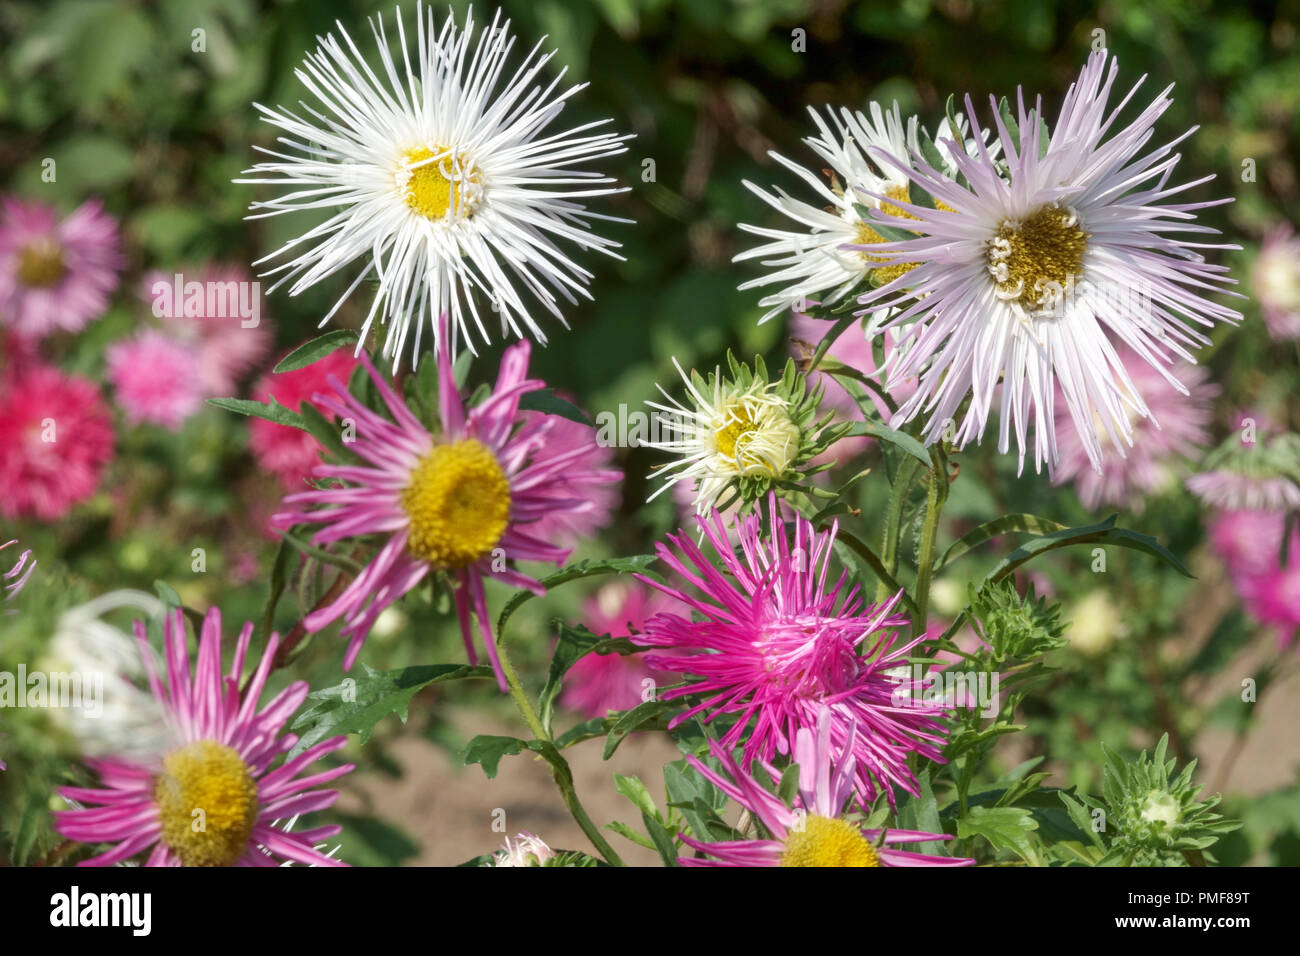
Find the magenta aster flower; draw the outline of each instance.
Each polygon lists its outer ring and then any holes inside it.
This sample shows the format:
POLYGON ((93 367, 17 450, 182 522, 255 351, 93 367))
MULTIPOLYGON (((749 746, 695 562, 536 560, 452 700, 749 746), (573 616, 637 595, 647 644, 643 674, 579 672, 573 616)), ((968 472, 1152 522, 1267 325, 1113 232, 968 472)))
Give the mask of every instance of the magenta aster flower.
POLYGON ((1293 535, 1283 556, 1282 545, 1286 518, 1283 512, 1263 509, 1243 509, 1221 513, 1209 524, 1210 539, 1215 549, 1223 559, 1244 609, 1253 619, 1277 629, 1283 645, 1293 642, 1300 623, 1300 536, 1293 535))
MULTIPOLYGON (((609 711, 630 709, 643 702, 644 681, 651 680, 656 686, 674 682, 675 676, 647 665, 642 655, 599 654, 591 653, 580 658, 567 673, 560 701, 564 706, 589 718, 604 717, 609 711)), ((674 602, 658 591, 653 591, 634 581, 617 580, 601 587, 585 605, 585 624, 592 633, 616 638, 627 637, 642 630, 650 616, 676 608, 674 602)))
POLYGON ((276 758, 296 745, 297 736, 278 734, 309 693, 306 682, 294 682, 258 712, 257 708, 280 639, 273 633, 256 670, 242 694, 239 686, 254 625, 242 627, 229 673, 221 674, 221 614, 215 607, 206 614, 199 638, 197 664, 191 673, 184 618, 178 609, 165 623, 166 684, 158 673, 142 622, 134 627, 152 693, 164 710, 172 748, 152 758, 87 759, 86 764, 98 774, 104 788, 63 787, 58 792, 67 800, 92 807, 54 813, 56 829, 66 838, 84 843, 115 843, 114 847, 80 864, 106 866, 151 849, 147 866, 273 866, 281 859, 320 865, 340 865, 313 848, 314 843, 339 833, 339 826, 327 826, 291 833, 272 826, 272 822, 332 806, 338 793, 315 788, 353 770, 352 763, 300 777, 305 768, 347 744, 345 735, 320 742, 271 770, 276 758))
POLYGON ((60 223, 52 206, 5 197, 0 215, 0 321, 25 338, 42 338, 54 331, 78 331, 105 310, 123 262, 116 220, 104 213, 100 199, 87 200, 60 223))
POLYGON ((0 482, 0 515, 13 519, 30 517, 54 522, 95 492, 107 463, 113 458, 114 437, 110 415, 93 382, 66 375, 54 367, 34 364, 0 380, 0 482))
POLYGON ((195 271, 176 274, 149 272, 141 283, 141 294, 173 337, 192 344, 197 353, 200 366, 196 387, 206 397, 221 397, 234 395, 243 376, 264 360, 272 345, 271 325, 262 311, 260 283, 252 279, 247 269, 239 265, 208 263, 195 271))
POLYGON ((544 387, 543 381, 526 378, 531 345, 524 341, 504 351, 496 388, 481 404, 467 410, 457 392, 447 349, 438 351, 440 432, 433 437, 375 370, 367 356, 360 357, 393 419, 371 412, 336 379, 332 383, 336 395, 315 397, 323 408, 356 422, 356 440, 349 446, 365 465, 317 465, 314 477, 346 484, 289 495, 284 502, 299 506, 272 517, 276 525, 320 524, 312 543, 323 544, 369 534, 387 534, 387 542, 335 601, 304 619, 309 631, 316 632, 342 616, 346 623, 342 633, 349 641, 343 666, 350 669, 377 615, 433 572, 445 571, 453 582, 455 603, 469 660, 477 662, 470 617, 476 617, 502 691, 507 689, 491 632, 483 581, 490 577, 513 587, 543 592, 540 582, 508 567, 506 561, 540 561, 562 564, 571 552, 533 534, 539 518, 561 511, 580 513, 587 503, 570 495, 572 476, 588 462, 588 451, 579 445, 557 453, 548 444, 554 415, 522 423, 518 404, 524 395, 544 387))
POLYGON ((868 801, 883 789, 893 802, 895 786, 916 794, 916 781, 906 761, 911 752, 938 762, 945 729, 935 720, 945 709, 923 701, 916 682, 907 676, 909 654, 924 636, 899 644, 896 628, 907 625, 906 617, 892 615, 902 593, 881 606, 864 608, 858 585, 849 586, 847 571, 828 589, 829 562, 837 525, 819 535, 802 515, 795 518, 792 538, 778 516, 775 496, 768 497, 772 535, 764 541, 759 513, 737 518, 733 526, 740 552, 733 552, 723 520, 716 512, 697 521, 722 563, 718 570, 684 531, 667 537, 681 558, 667 544, 656 545, 658 558, 701 593, 701 597, 642 578, 703 617, 699 622, 677 613, 661 613, 651 618, 635 641, 664 650, 646 655, 647 665, 699 678, 694 684, 664 692, 663 700, 698 694, 703 700, 672 718, 671 727, 704 712, 707 722, 727 713, 738 718, 721 740, 728 749, 744 739, 744 764, 788 753, 800 727, 812 727, 822 704, 830 707, 832 740, 837 747, 846 747, 851 723, 863 729, 856 740, 857 790, 868 801))
POLYGON ((1145 498, 1172 484, 1181 458, 1195 457, 1208 443, 1213 401, 1220 389, 1208 381, 1208 373, 1204 368, 1181 362, 1173 370, 1188 391, 1180 394, 1158 371, 1123 346, 1116 352, 1148 406, 1149 416, 1132 422, 1133 447, 1113 446, 1102 429, 1096 433, 1103 447, 1101 472, 1094 467, 1085 442, 1078 436, 1077 425, 1063 402, 1056 407, 1056 425, 1060 462, 1052 481, 1057 485, 1072 481, 1084 506, 1092 510, 1107 505, 1141 510, 1145 498))
MULTIPOLYGON (((1173 102, 1166 89, 1127 126, 1116 124, 1119 108, 1108 105, 1119 67, 1103 50, 1092 55, 1065 97, 1048 144, 1042 143, 1041 104, 1029 111, 1018 93, 1016 135, 993 110, 1007 173, 985 148, 970 98, 965 99, 976 148, 973 155, 955 149, 950 157, 970 186, 965 188, 915 154, 911 179, 934 199, 935 209, 897 200, 898 216, 872 210, 875 221, 916 234, 916 238, 864 246, 888 268, 909 265, 900 275, 859 299, 867 312, 898 306, 890 325, 920 323, 915 340, 891 374, 900 380, 920 374, 920 386, 893 420, 895 428, 924 412, 926 439, 935 442, 953 423, 957 446, 982 438, 994 406, 1000 406, 998 450, 1007 453, 1013 432, 1022 466, 1033 426, 1035 467, 1058 461, 1055 416, 1058 390, 1091 461, 1101 465, 1100 431, 1117 447, 1134 443, 1131 419, 1149 416, 1146 399, 1116 351, 1121 342, 1179 391, 1187 392, 1166 367, 1210 341, 1199 328, 1240 320, 1240 314, 1205 297, 1232 283, 1224 267, 1205 262, 1204 250, 1238 247, 1187 240, 1217 231, 1193 221, 1195 212, 1227 201, 1169 202, 1205 180, 1177 185, 1169 181, 1180 157, 1173 149, 1193 131, 1146 152, 1156 121, 1173 102)), ((887 151, 875 151, 881 162, 900 165, 887 151)))
MULTIPOLYGON (((250 422, 250 448, 258 464, 265 470, 275 474, 288 489, 301 488, 320 458, 321 446, 314 436, 299 429, 254 417, 250 422)), ((328 390, 331 376, 347 383, 358 362, 347 350, 337 350, 307 366, 287 372, 266 374, 258 382, 254 394, 258 401, 269 402, 273 399, 291 410, 298 410, 304 401, 317 405, 312 396, 328 390)))
POLYGON ((1267 327, 1274 340, 1285 341, 1300 339, 1300 238, 1289 224, 1285 223, 1278 226, 1265 237, 1255 262, 1252 277, 1254 292, 1262 310, 1267 327))
POLYGON ((106 351, 107 377, 116 389, 117 399, 130 423, 153 423, 174 431, 201 407, 204 396, 199 387, 202 365, 198 353, 188 345, 156 329, 147 329, 130 338, 113 344, 106 351))
MULTIPOLYGON (((683 836, 683 842, 707 857, 679 857, 679 862, 686 866, 809 867, 936 866, 973 866, 974 859, 937 856, 893 849, 896 844, 949 840, 952 836, 918 831, 865 829, 843 817, 854 800, 856 724, 850 720, 845 747, 836 749, 831 743, 834 718, 830 709, 823 706, 817 711, 815 736, 812 727, 800 727, 796 741, 794 758, 799 767, 799 791, 793 809, 739 768, 728 748, 710 739, 710 754, 721 763, 726 775, 717 772, 692 755, 685 757, 698 772, 752 814, 771 835, 771 839, 707 842, 683 836)), ((760 761, 763 770, 779 783, 780 775, 768 762, 760 761)))

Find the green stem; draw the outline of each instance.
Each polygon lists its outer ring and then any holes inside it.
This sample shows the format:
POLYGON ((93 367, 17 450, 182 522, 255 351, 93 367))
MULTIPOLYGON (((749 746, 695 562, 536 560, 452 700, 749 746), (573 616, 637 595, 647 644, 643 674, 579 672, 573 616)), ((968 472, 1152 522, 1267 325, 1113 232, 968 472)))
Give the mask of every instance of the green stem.
POLYGON ((556 748, 553 741, 525 693, 503 642, 498 634, 498 651, 501 668, 509 686, 510 695, 533 734, 541 746, 539 751, 551 766, 554 780, 570 813, 596 849, 607 862, 616 866, 625 865, 587 814, 577 796, 571 769, 566 761, 556 748))
POLYGON ((913 624, 913 637, 919 636, 925 632, 927 624, 928 602, 934 559, 934 552, 940 515, 947 496, 947 477, 946 463, 941 449, 935 448, 931 451, 932 465, 929 476, 925 514, 922 526, 914 600, 916 608, 913 624))
MULTIPOLYGON (((897 548, 901 525, 902 512, 905 506, 908 492, 919 465, 913 458, 907 457, 900 464, 896 473, 887 509, 885 525, 880 552, 881 561, 891 576, 897 576, 897 548)), ((880 579, 876 592, 876 603, 880 603, 892 596, 886 583, 880 579)))

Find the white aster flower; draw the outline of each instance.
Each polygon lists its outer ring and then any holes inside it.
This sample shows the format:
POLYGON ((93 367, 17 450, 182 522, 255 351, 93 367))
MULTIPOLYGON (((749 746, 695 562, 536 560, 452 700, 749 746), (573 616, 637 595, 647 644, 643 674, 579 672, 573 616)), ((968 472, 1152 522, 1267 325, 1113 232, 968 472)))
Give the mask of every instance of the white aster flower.
MULTIPOLYGON (((1043 148, 1040 107, 1028 112, 1020 95, 1015 133, 1000 115, 994 121, 1006 160, 1006 176, 982 144, 975 155, 951 154, 970 188, 963 188, 917 155, 908 171, 938 208, 899 202, 903 216, 872 213, 881 223, 915 232, 918 238, 878 244, 871 251, 906 271, 859 299, 866 312, 899 307, 892 322, 920 324, 909 352, 892 370, 899 380, 920 374, 920 386, 891 422, 896 427, 927 412, 926 439, 936 441, 951 421, 957 446, 982 437, 993 405, 1000 404, 999 451, 1006 453, 1013 429, 1023 467, 1029 424, 1035 427, 1035 467, 1058 461, 1053 409, 1057 385, 1095 469, 1101 469, 1101 446, 1093 416, 1116 449, 1132 446, 1133 418, 1149 417, 1150 411, 1116 351, 1122 342, 1184 395, 1188 391, 1167 369, 1178 358, 1193 362, 1190 348, 1210 341, 1196 327, 1236 321, 1241 315, 1204 297, 1231 282, 1225 267, 1208 264, 1200 250, 1237 247, 1187 241, 1178 235, 1217 232, 1193 221, 1195 211, 1224 202, 1172 203, 1168 199, 1213 177, 1175 186, 1168 184, 1179 157, 1172 149, 1194 130, 1144 154, 1156 120, 1171 104, 1167 88, 1129 126, 1114 128, 1119 111, 1137 91, 1136 85, 1112 111, 1107 104, 1118 67, 1101 51, 1093 55, 1067 93, 1049 143, 1043 148)), ((872 152, 884 162, 895 162, 890 152, 872 152)), ((976 124, 974 139, 981 145, 985 136, 976 124)))
POLYGON ((720 366, 708 382, 686 374, 674 357, 673 362, 686 385, 689 404, 678 403, 661 386, 657 386, 669 404, 646 403, 660 415, 652 436, 662 431, 667 437, 645 442, 646 446, 671 454, 676 459, 657 470, 651 477, 663 477, 666 483, 650 496, 650 501, 680 481, 693 481, 695 510, 703 515, 737 479, 751 478, 765 481, 782 477, 800 456, 803 435, 796 421, 800 413, 788 396, 781 394, 780 383, 770 383, 762 376, 747 376, 740 382, 723 377, 720 366))
POLYGON ((305 114, 254 104, 266 121, 288 134, 278 138, 286 152, 258 148, 273 159, 255 165, 239 182, 290 187, 288 193, 250 206, 256 218, 317 209, 332 210, 330 217, 254 265, 281 260, 264 275, 279 275, 270 290, 288 281, 293 295, 358 261, 364 265, 322 326, 367 275, 379 281, 362 333, 378 319, 388 327, 383 352, 399 366, 412 331, 415 362, 427 329, 434 349, 492 341, 480 311, 498 314, 502 334, 546 340, 546 334, 529 313, 538 304, 565 324, 557 299, 591 298, 586 286, 592 274, 559 248, 559 240, 616 257, 617 243, 590 232, 589 220, 628 221, 588 212, 580 200, 627 190, 611 187, 613 179, 570 167, 626 152, 627 136, 591 131, 608 120, 545 133, 583 83, 557 93, 563 70, 548 83, 535 84, 555 52, 540 53, 540 40, 513 71, 506 64, 515 42, 499 12, 477 38, 471 15, 460 30, 450 13, 436 30, 433 12, 417 4, 414 46, 409 45, 399 8, 396 21, 398 54, 392 53, 381 18, 370 22, 379 53, 379 71, 371 68, 344 28, 324 38, 295 73, 320 106, 301 105, 305 114), (437 316, 450 314, 450 343, 442 342, 437 316), (476 293, 486 296, 488 308, 482 310, 476 293))
POLYGON ((102 696, 99 707, 51 707, 51 719, 77 742, 82 753, 89 756, 114 755, 146 756, 164 751, 167 743, 163 713, 152 693, 140 686, 145 674, 137 640, 101 618, 109 612, 123 608, 137 609, 146 617, 159 618, 166 610, 159 600, 146 592, 124 589, 110 592, 61 614, 42 665, 46 669, 83 675, 83 681, 96 674, 102 682, 102 696))
POLYGON ((508 836, 504 841, 502 849, 494 854, 492 867, 532 867, 541 866, 547 861, 555 857, 556 853, 538 837, 528 832, 520 832, 513 841, 508 836))
POLYGON ((781 283, 782 288, 758 301, 768 310, 759 321, 766 321, 790 308, 803 313, 811 302, 839 300, 869 272, 869 261, 863 253, 842 248, 847 244, 870 241, 860 230, 866 227, 854 205, 879 206, 879 201, 859 191, 907 196, 908 178, 897 169, 868 159, 866 147, 880 147, 906 164, 909 140, 915 143, 917 119, 911 116, 905 127, 896 102, 887 113, 874 101, 869 106, 871 117, 841 109, 840 116, 827 107, 828 123, 815 109, 808 108, 819 134, 803 140, 829 167, 834 176, 828 183, 803 166, 773 151, 768 155, 809 184, 821 203, 815 204, 798 199, 776 186, 771 194, 750 181, 743 182, 750 191, 802 227, 797 230, 777 229, 741 223, 739 228, 770 241, 734 256, 734 262, 756 259, 773 271, 739 285, 741 290, 781 283))

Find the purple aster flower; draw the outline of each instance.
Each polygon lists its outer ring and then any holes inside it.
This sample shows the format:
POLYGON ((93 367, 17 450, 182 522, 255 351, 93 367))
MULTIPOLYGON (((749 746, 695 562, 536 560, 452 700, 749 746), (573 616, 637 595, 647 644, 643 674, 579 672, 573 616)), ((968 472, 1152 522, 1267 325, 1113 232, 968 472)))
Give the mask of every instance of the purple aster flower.
POLYGON ((657 556, 702 596, 643 579, 703 617, 698 622, 677 613, 655 614, 635 641, 662 649, 645 655, 647 665, 697 678, 692 684, 664 692, 664 700, 698 694, 703 700, 672 718, 671 727, 704 712, 707 722, 727 713, 738 718, 721 740, 728 749, 744 739, 744 765, 789 752, 800 728, 813 726, 820 706, 830 707, 832 742, 846 747, 853 724, 862 730, 854 739, 859 795, 870 801, 882 789, 893 802, 895 785, 916 794, 916 780, 906 761, 912 752, 939 762, 945 730, 935 719, 945 708, 923 701, 917 682, 906 676, 909 654, 925 637, 899 643, 896 628, 906 626, 907 618, 893 615, 902 593, 882 605, 864 608, 859 586, 849 585, 847 570, 828 588, 829 563, 837 526, 817 534, 808 520, 796 515, 792 538, 779 518, 775 496, 769 496, 770 537, 763 538, 759 513, 736 518, 733 525, 739 553, 733 552, 725 523, 716 512, 696 520, 722 564, 719 570, 684 531, 667 537, 670 545, 657 544, 657 556))
MULTIPOLYGON (((710 739, 710 754, 721 763, 726 775, 717 772, 693 756, 685 758, 698 772, 752 814, 771 835, 771 839, 707 842, 683 836, 683 842, 707 857, 680 857, 679 863, 689 866, 861 866, 970 866, 974 859, 937 856, 893 849, 898 844, 952 839, 951 835, 916 831, 865 829, 843 817, 854 798, 855 779, 856 724, 850 720, 845 747, 832 747, 833 713, 823 705, 816 714, 816 734, 811 727, 799 728, 794 755, 799 768, 799 793, 792 808, 742 770, 726 747, 710 739)), ((761 760, 762 769, 777 783, 781 775, 769 764, 761 760)))
POLYGON ((104 212, 99 199, 86 201, 60 223, 53 207, 5 197, 0 218, 0 321, 25 338, 42 338, 57 330, 78 331, 105 310, 123 262, 116 220, 104 212))
MULTIPOLYGON (((1127 126, 1117 126, 1118 113, 1136 93, 1136 85, 1113 110, 1108 104, 1119 67, 1103 50, 1092 55, 1066 97, 1046 145, 1040 103, 1030 111, 1017 93, 1015 133, 1001 115, 993 115, 1006 169, 986 150, 969 96, 965 106, 974 126, 975 155, 953 150, 951 157, 969 189, 915 155, 911 180, 933 198, 935 209, 898 199, 899 216, 873 210, 872 221, 916 233, 916 238, 864 246, 889 264, 916 265, 860 299, 866 311, 899 307, 889 324, 921 323, 911 348, 892 370, 898 380, 921 374, 920 386, 891 422, 896 427, 926 412, 925 438, 934 442, 949 429, 957 446, 982 438, 995 405, 999 407, 999 452, 1008 452, 1013 430, 1022 468, 1032 424, 1035 468, 1058 461, 1055 406, 1062 399, 1091 461, 1101 465, 1101 433, 1117 448, 1133 444, 1133 419, 1150 415, 1145 396, 1117 351, 1122 342, 1182 394, 1188 391, 1167 368, 1178 357, 1191 362, 1193 349, 1210 341, 1199 328, 1240 320, 1240 314, 1205 297, 1232 282, 1223 266, 1206 263, 1202 250, 1236 248, 1180 238, 1216 232, 1193 221, 1195 212, 1230 200, 1180 203, 1168 201, 1209 178, 1176 186, 1169 182, 1180 156, 1173 149, 1194 130, 1145 153, 1155 122, 1171 104, 1167 88, 1127 126)), ((899 164, 887 151, 874 151, 881 162, 899 164)))

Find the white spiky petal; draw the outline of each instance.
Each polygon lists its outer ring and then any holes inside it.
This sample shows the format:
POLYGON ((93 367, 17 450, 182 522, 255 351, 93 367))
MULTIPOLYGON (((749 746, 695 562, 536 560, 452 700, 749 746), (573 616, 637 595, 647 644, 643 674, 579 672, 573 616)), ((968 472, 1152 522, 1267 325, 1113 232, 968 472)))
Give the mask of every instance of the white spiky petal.
POLYGON ((579 200, 619 192, 611 178, 570 167, 626 152, 626 136, 592 130, 610 121, 593 122, 557 132, 544 132, 584 83, 558 91, 563 69, 548 83, 533 85, 555 52, 542 53, 540 40, 512 72, 506 66, 515 41, 499 12, 478 36, 470 14, 461 30, 450 13, 437 29, 432 11, 417 3, 415 45, 410 48, 399 8, 396 19, 399 54, 394 56, 381 18, 371 20, 380 66, 373 70, 343 27, 322 39, 295 74, 320 105, 302 104, 303 113, 255 104, 265 120, 287 134, 278 138, 285 152, 258 148, 272 159, 257 164, 236 182, 290 187, 285 194, 253 205, 251 219, 309 210, 328 210, 328 218, 255 264, 280 261, 265 273, 296 294, 352 264, 362 263, 359 273, 321 326, 368 275, 379 282, 362 331, 369 331, 376 319, 388 326, 383 351, 398 366, 413 335, 413 361, 417 361, 426 329, 436 349, 492 341, 483 317, 495 311, 503 335, 530 336, 545 344, 546 334, 530 313, 539 305, 565 324, 558 301, 586 297, 591 273, 559 248, 558 240, 615 257, 618 244, 590 231, 589 220, 625 221, 589 212, 579 200), (438 168, 454 194, 438 218, 419 212, 409 201, 411 180, 423 167, 438 168), (449 313, 451 343, 442 343, 437 317, 449 313))

